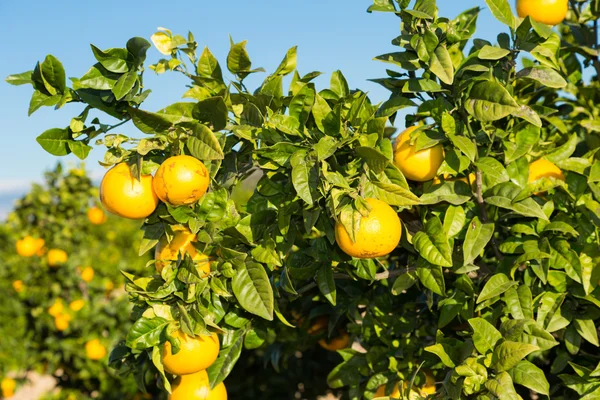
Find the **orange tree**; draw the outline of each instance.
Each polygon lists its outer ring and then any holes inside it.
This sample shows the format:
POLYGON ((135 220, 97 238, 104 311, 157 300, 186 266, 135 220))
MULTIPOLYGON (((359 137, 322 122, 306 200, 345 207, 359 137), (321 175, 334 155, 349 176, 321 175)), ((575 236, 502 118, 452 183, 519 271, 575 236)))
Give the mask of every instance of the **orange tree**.
POLYGON ((1 330, 4 339, 0 345, 0 375, 16 374, 17 379, 30 369, 56 376, 63 398, 72 392, 79 396, 85 396, 98 391, 105 399, 131 397, 137 391, 133 378, 121 379, 107 367, 108 351, 126 332, 130 324, 128 317, 130 310, 123 286, 124 280, 120 270, 136 273, 142 270, 147 260, 131 254, 130 249, 140 245, 139 223, 122 220, 112 216, 107 222, 104 212, 96 206, 98 192, 82 167, 65 170, 59 164, 56 169, 46 173, 44 184, 35 184, 30 192, 16 202, 15 208, 2 225, 2 268, 0 275, 3 288, 1 330))
MULTIPOLYGON (((151 40, 165 57, 149 67, 155 72, 177 71, 190 80, 183 100, 151 113, 142 104, 150 92, 142 84, 148 41, 133 37, 124 48, 92 49, 98 63, 67 87, 63 65, 50 55, 32 71, 7 78, 10 83, 34 86, 30 113, 41 107, 80 103, 85 109, 65 128, 49 129, 37 141, 52 154, 86 156, 93 141, 108 148, 103 164, 113 166, 106 178, 117 173, 136 190, 136 203, 158 207, 113 208, 119 215, 145 219, 140 253, 172 245, 168 258, 157 250, 156 273, 151 276, 126 275, 136 321, 125 339, 111 354, 110 364, 124 372, 137 370, 140 386, 157 383, 176 398, 185 391, 189 398, 203 398, 212 389, 223 399, 221 382, 229 376, 245 347, 242 367, 256 365, 259 356, 283 371, 300 363, 310 368, 319 356, 314 344, 339 353, 336 367, 321 361, 314 371, 328 370, 327 384, 348 399, 373 398, 516 399, 540 396, 594 398, 600 393, 597 359, 598 281, 600 206, 598 147, 598 77, 600 70, 597 40, 598 1, 570 1, 570 12, 558 3, 547 20, 534 0, 519 0, 517 18, 507 0, 485 0, 490 12, 508 28, 494 43, 474 38, 479 8, 469 9, 454 19, 439 17, 435 0, 376 0, 368 11, 386 12, 401 19, 401 33, 391 43, 400 49, 376 58, 393 66, 384 78, 373 80, 391 91, 390 99, 376 106, 361 90, 351 90, 340 71, 332 73, 329 87, 318 90, 313 82, 319 72, 302 75, 296 71, 296 48, 290 49, 277 69, 254 91, 245 87, 245 77, 263 70, 252 67, 244 42, 232 43, 226 62, 229 78, 208 48, 199 53, 192 33, 185 38, 162 28, 151 40), (210 356, 188 371, 195 349, 218 334, 220 353, 216 361, 210 356), (146 137, 136 139, 110 132, 130 120, 146 137), (408 129, 393 144, 393 123, 404 108, 408 129), (110 124, 86 118, 93 108, 118 120, 110 124), (177 370, 165 364, 170 357, 181 357, 177 370), (282 79, 291 74, 289 89, 284 92, 282 79)), ((253 390, 289 397, 297 388, 282 388, 273 374, 250 381, 242 368, 228 379, 230 393, 240 398, 261 396, 253 390)), ((298 396, 312 397, 326 379, 301 367, 302 376, 288 375, 287 383, 299 381, 298 396)), ((107 185, 105 203, 131 196, 116 185, 107 185)))

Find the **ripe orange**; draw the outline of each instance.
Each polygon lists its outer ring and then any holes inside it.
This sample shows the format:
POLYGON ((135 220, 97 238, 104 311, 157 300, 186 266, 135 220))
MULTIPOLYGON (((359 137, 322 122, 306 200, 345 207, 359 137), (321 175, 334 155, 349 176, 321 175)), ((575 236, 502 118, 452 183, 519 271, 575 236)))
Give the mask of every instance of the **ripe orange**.
POLYGON ((22 280, 17 280, 13 281, 12 285, 14 289, 17 293, 21 293, 22 292, 24 288, 24 284, 22 280))
POLYGON ((531 183, 543 178, 553 178, 565 181, 565 178, 562 172, 556 165, 549 161, 544 159, 540 159, 530 164, 529 169, 529 175, 528 182, 531 183))
POLYGON ((307 331, 308 335, 314 336, 319 334, 327 330, 329 322, 329 318, 326 316, 318 316, 312 323, 310 327, 307 331))
POLYGON ((89 341, 85 344, 85 348, 87 357, 92 360, 99 360, 105 357, 107 353, 105 346, 97 339, 94 339, 89 341))
POLYGON ((77 312, 81 310, 85 305, 85 301, 81 299, 80 299, 72 301, 69 305, 69 308, 74 311, 77 312))
POLYGON ((336 223, 335 230, 336 241, 340 248, 347 254, 353 257, 362 258, 371 258, 380 257, 388 254, 396 248, 401 238, 402 231, 401 226, 401 222, 395 210, 386 203, 377 199, 371 198, 365 200, 372 208, 368 216, 361 218, 359 230, 356 236, 356 242, 352 241, 345 228, 340 222, 336 223))
POLYGON ((59 249, 52 249, 48 251, 47 256, 47 261, 49 266, 52 267, 57 267, 62 265, 67 262, 68 258, 68 257, 67 253, 63 250, 59 249))
POLYGON ((23 238, 24 239, 17 240, 16 245, 16 250, 19 255, 23 257, 31 257, 37 254, 43 247, 46 242, 42 239, 36 239, 28 235, 23 238))
MULTIPOLYGON (((393 398, 400 398, 401 396, 400 390, 398 384, 396 384, 393 389, 393 390, 388 396, 388 397, 393 398)), ((381 385, 377 390, 375 394, 374 398, 382 397, 386 396, 385 391, 385 385, 381 385)))
POLYGON ((158 204, 158 198, 155 193, 152 186, 153 179, 151 175, 142 175, 139 181, 133 176, 129 167, 126 163, 120 163, 109 170, 105 175, 100 186, 100 199, 104 207, 112 213, 125 218, 134 219, 142 219, 147 217, 154 212, 158 204))
POLYGON ((204 369, 196 373, 182 376, 179 382, 174 388, 171 395, 169 396, 169 400, 227 400, 227 392, 223 381, 211 390, 207 373, 204 369))
POLYGON ((90 282, 93 280, 95 273, 93 268, 88 266, 89 267, 85 267, 81 272, 81 277, 84 281, 89 283, 90 282))
POLYGON ((14 396, 14 392, 16 387, 16 382, 14 379, 10 378, 4 378, 0 383, 0 388, 2 392, 2 397, 5 398, 9 398, 14 396))
POLYGON ((164 202, 176 206, 187 205, 192 204, 199 200, 206 192, 208 188, 210 180, 209 172, 203 163, 196 158, 186 155, 181 155, 168 158, 161 165, 155 174, 154 183, 154 189, 158 197, 164 202))
POLYGON ((342 330, 339 334, 340 335, 329 340, 325 339, 318 340, 319 345, 326 350, 331 351, 336 351, 342 349, 344 349, 348 347, 350 343, 350 338, 347 332, 342 330))
POLYGON ((201 271, 206 274, 210 274, 210 265, 209 258, 205 255, 197 251, 193 244, 196 240, 196 235, 184 226, 173 226, 174 235, 170 243, 166 235, 161 238, 155 249, 156 270, 160 273, 168 263, 177 261, 180 252, 183 258, 186 252, 196 262, 201 271))
POLYGON ((67 329, 71 320, 71 316, 68 314, 60 314, 55 317, 55 326, 58 331, 63 331, 67 329))
POLYGON ((50 306, 48 310, 48 314, 54 317, 57 317, 62 314, 64 309, 64 305, 61 299, 56 299, 54 303, 50 306))
POLYGON ((408 128, 397 137, 394 146, 394 163, 401 171, 407 179, 420 182, 429 181, 435 177, 439 168, 444 160, 444 151, 443 146, 439 144, 433 147, 425 149, 419 151, 415 151, 415 146, 411 146, 410 141, 410 134, 419 127, 414 126, 408 128))
POLYGON ((107 218, 104 212, 101 208, 97 207, 93 207, 88 210, 87 215, 88 218, 91 223, 95 225, 100 225, 106 222, 107 218))
POLYGON ((172 348, 171 343, 167 341, 164 345, 162 353, 162 358, 165 371, 177 375, 183 375, 192 374, 208 368, 214 363, 218 356, 220 348, 220 344, 217 335, 213 333, 211 336, 202 336, 190 337, 181 331, 177 331, 172 335, 180 341, 180 351, 176 354, 172 354, 172 348))
POLYGON ((561 23, 566 17, 569 7, 568 0, 517 0, 516 5, 519 17, 524 18, 528 16, 538 22, 550 25, 556 25, 561 23))
POLYGON ((426 373, 426 382, 425 384, 420 390, 423 395, 431 395, 435 394, 437 390, 435 384, 435 380, 433 376, 429 373, 426 373))

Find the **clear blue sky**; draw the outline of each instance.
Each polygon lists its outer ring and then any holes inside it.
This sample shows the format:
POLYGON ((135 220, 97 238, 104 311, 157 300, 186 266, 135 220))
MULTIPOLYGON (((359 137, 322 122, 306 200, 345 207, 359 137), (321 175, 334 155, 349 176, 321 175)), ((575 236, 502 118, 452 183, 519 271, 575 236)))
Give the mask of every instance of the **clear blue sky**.
MULTIPOLYGON (((47 1, 0 0, 0 34, 2 38, 2 61, 0 65, 0 134, 2 139, 0 149, 0 198, 22 191, 29 186, 29 182, 40 179, 43 171, 54 166, 57 159, 43 151, 34 138, 50 127, 65 127, 81 110, 79 105, 69 105, 58 111, 44 107, 30 117, 26 116, 32 89, 28 86, 13 87, 2 81, 6 76, 32 69, 36 62, 50 52, 61 60, 69 77, 80 77, 95 62, 89 46, 90 42, 100 48, 123 47, 127 39, 133 36, 149 38, 160 25, 182 34, 192 31, 200 47, 209 46, 223 65, 229 46, 229 34, 237 41, 247 39, 249 52, 255 67, 263 66, 268 72, 275 69, 288 48, 298 44, 298 68, 301 74, 316 70, 326 73, 326 77, 317 82, 323 87, 334 69, 342 69, 352 87, 369 91, 373 103, 385 100, 389 94, 383 89, 365 80, 384 76, 386 65, 372 60, 375 56, 398 49, 389 43, 399 32, 399 19, 391 14, 366 13, 371 0, 308 0, 292 2, 277 0, 214 1, 190 0, 168 1, 146 0, 142 2, 122 0, 85 1, 77 0, 47 1)), ((173 74, 158 76, 148 70, 144 82, 153 92, 144 107, 153 111, 180 99, 186 81, 173 74)), ((441 15, 453 17, 462 11, 475 6, 483 7, 476 36, 494 41, 496 34, 505 29, 491 15, 483 0, 438 0, 441 15)), ((87 162, 87 167, 98 176, 103 172, 97 162, 103 155, 103 148, 95 148, 87 162)), ((153 47, 148 54, 148 62, 154 62, 161 56, 153 47)), ((62 158, 64 164, 78 161, 73 155, 62 158)), ((120 132, 132 134, 133 128, 126 124, 120 132)))

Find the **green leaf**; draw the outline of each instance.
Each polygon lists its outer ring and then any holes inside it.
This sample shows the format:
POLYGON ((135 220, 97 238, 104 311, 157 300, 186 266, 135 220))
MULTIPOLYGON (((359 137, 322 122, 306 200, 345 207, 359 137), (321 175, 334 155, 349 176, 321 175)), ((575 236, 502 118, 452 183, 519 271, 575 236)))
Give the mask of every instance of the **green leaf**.
POLYGON ((392 206, 406 207, 419 204, 419 199, 409 190, 395 184, 379 182, 368 182, 365 186, 365 192, 366 196, 376 198, 383 201, 392 206))
POLYGON ((212 130, 219 131, 225 128, 227 124, 228 114, 228 110, 223 97, 215 96, 198 102, 194 107, 191 115, 200 122, 212 125, 212 130))
POLYGON ((213 388, 226 379, 234 367, 240 356, 242 351, 244 340, 243 332, 240 330, 234 333, 231 341, 227 347, 221 349, 217 359, 207 370, 211 388, 213 388))
POLYGON ((293 46, 295 47, 290 48, 282 61, 273 75, 279 75, 283 76, 287 75, 292 72, 296 69, 297 59, 297 46, 293 46))
POLYGON ((240 263, 236 265, 236 272, 232 280, 232 285, 233 291, 241 306, 249 312, 271 321, 273 320, 273 307, 274 297, 272 288, 269 281, 269 278, 263 266, 257 263, 240 263))
POLYGON ((400 110, 409 107, 414 107, 417 105, 413 101, 405 97, 401 96, 395 96, 381 104, 376 114, 377 117, 387 117, 391 116, 400 110))
POLYGON ((535 392, 549 396, 550 386, 542 370, 532 363, 526 360, 522 360, 509 371, 510 374, 514 382, 530 389, 535 392))
POLYGON ((502 338, 502 336, 496 328, 486 320, 482 318, 473 318, 468 321, 474 331, 473 336, 473 341, 476 348, 480 354, 485 355, 489 351, 494 350, 495 346, 502 338))
POLYGON ((36 90, 33 94, 30 103, 28 113, 29 116, 43 106, 54 106, 58 104, 61 99, 60 95, 49 96, 45 94, 40 91, 36 90))
POLYGON ((499 372, 509 370, 519 363, 524 357, 533 352, 539 350, 540 347, 529 344, 510 341, 504 341, 495 348, 492 360, 492 367, 499 372))
POLYGON ((454 82, 454 68, 451 57, 445 45, 439 45, 431 55, 430 63, 429 67, 431 72, 432 72, 443 82, 450 85, 454 82))
POLYGON ((312 205, 316 199, 316 195, 315 190, 318 184, 318 177, 314 163, 311 163, 306 157, 306 150, 299 150, 293 154, 290 160, 292 167, 292 182, 298 196, 305 201, 308 205, 312 205))
POLYGON ((472 191, 470 185, 462 181, 447 181, 442 184, 433 186, 421 196, 420 200, 421 204, 427 205, 445 202, 455 205, 460 205, 465 203, 472 199, 472 191))
POLYGON ((325 160, 334 154, 338 147, 338 141, 333 138, 334 137, 328 136, 323 136, 316 145, 315 149, 317 153, 317 157, 319 161, 325 160))
POLYGON ((335 281, 333 275, 333 271, 330 265, 325 264, 318 269, 316 277, 318 287, 320 291, 327 300, 334 306, 336 305, 336 286, 335 281))
POLYGON ((503 183, 509 181, 510 177, 509 177, 508 173, 502 164, 497 160, 491 157, 483 157, 478 160, 475 164, 483 173, 489 182, 493 182, 493 185, 503 183))
POLYGON ((330 88, 334 93, 338 95, 339 98, 344 98, 348 96, 350 92, 348 84, 346 80, 341 71, 337 70, 332 73, 330 84, 330 88))
POLYGON ((576 330, 585 340, 597 347, 599 347, 598 335, 593 319, 581 319, 577 318, 574 322, 576 330))
POLYGON ((517 28, 516 27, 516 19, 512 12, 510 4, 507 0, 486 0, 486 3, 490 9, 495 18, 502 23, 513 29, 517 28))
POLYGON ((73 89, 77 90, 82 88, 86 88, 98 90, 111 90, 121 75, 113 73, 107 70, 99 63, 97 63, 88 70, 85 75, 84 75, 73 83, 73 89))
POLYGON ((355 150, 358 155, 365 161, 374 172, 379 173, 383 172, 390 162, 387 156, 377 149, 372 147, 364 146, 358 146, 355 150))
POLYGON ((477 305, 486 300, 492 299, 499 296, 505 292, 513 286, 517 284, 517 282, 509 280, 509 279, 504 273, 500 273, 491 277, 487 282, 481 291, 477 299, 477 305))
POLYGON ((178 125, 192 132, 192 136, 189 137, 187 143, 187 147, 193 156, 201 160, 220 160, 224 158, 224 153, 218 140, 213 132, 206 126, 197 122, 183 122, 178 125))
POLYGON ((142 317, 134 323, 128 333, 126 340, 127 346, 133 349, 142 350, 161 344, 161 336, 165 328, 169 325, 169 321, 159 317, 150 319, 148 318, 142 317))
POLYGON ((76 155, 79 159, 83 160, 86 159, 89 153, 92 149, 92 147, 80 141, 68 141, 67 143, 72 153, 76 155))
POLYGON ((551 162, 556 163, 568 159, 575 151, 579 141, 578 135, 574 133, 568 139, 566 143, 549 153, 544 156, 544 158, 551 162))
POLYGON ((468 157, 471 162, 474 162, 477 156, 477 148, 475 144, 472 140, 468 139, 467 137, 455 135, 451 133, 447 133, 448 138, 449 138, 453 145, 457 147, 464 155, 468 157))
POLYGON ((222 71, 217 60, 211 52, 208 47, 205 47, 201 56, 198 62, 197 68, 197 72, 200 76, 208 78, 212 78, 220 82, 224 81, 223 80, 222 71))
POLYGON ((442 267, 438 265, 434 265, 427 262, 421 259, 417 264, 416 274, 422 284, 427 288, 433 292, 441 296, 445 296, 445 282, 442 267))
POLYGON ((394 282, 391 290, 393 295, 400 295, 403 291, 408 289, 413 286, 417 279, 414 273, 407 272, 399 276, 394 282))
POLYGON ((64 93, 66 86, 66 76, 64 68, 60 61, 51 55, 47 55, 44 61, 40 66, 40 73, 45 87, 50 95, 55 95, 59 93, 64 93))
POLYGON ((501 85, 492 81, 482 81, 473 86, 468 96, 465 106, 466 111, 477 119, 483 122, 492 122, 503 118, 512 113, 518 105, 508 91, 501 85))
POLYGON ((301 127, 305 125, 310 115, 311 110, 315 102, 316 92, 313 84, 308 84, 303 86, 300 90, 292 99, 289 106, 289 115, 294 118, 298 121, 301 127))
POLYGON ((70 140, 71 141, 70 135, 68 129, 53 128, 46 131, 39 135, 36 140, 42 147, 45 150, 49 153, 55 156, 65 156, 71 152, 69 145, 70 140))
POLYGON ((169 130, 174 124, 164 116, 158 113, 154 113, 131 107, 128 110, 134 124, 138 129, 144 133, 150 134, 159 133, 163 133, 169 130))
POLYGON ((23 73, 10 75, 4 80, 9 84, 17 86, 18 85, 29 84, 33 84, 32 76, 33 72, 34 71, 28 71, 23 73))
POLYGON ((529 153, 533 147, 539 142, 540 136, 540 129, 534 126, 529 125, 528 127, 517 132, 515 139, 515 142, 509 141, 503 141, 506 148, 505 155, 505 164, 507 165, 529 153))
POLYGON ((511 314, 514 319, 529 319, 533 318, 532 303, 532 297, 530 289, 527 286, 523 285, 516 289, 511 286, 504 294, 504 299, 511 314))
POLYGON ((142 65, 146 58, 147 51, 151 46, 150 42, 143 38, 139 37, 134 37, 129 39, 126 44, 126 48, 129 53, 134 59, 136 67, 142 65))
POLYGON ((502 372, 498 374, 493 378, 485 382, 485 386, 496 398, 504 400, 523 400, 517 393, 514 387, 514 385, 510 376, 507 372, 502 372))
POLYGON ((113 48, 103 51, 93 45, 91 45, 92 50, 97 61, 106 69, 111 72, 116 73, 124 73, 128 72, 130 67, 127 62, 128 54, 127 49, 119 48, 113 48))
POLYGON ((465 225, 466 221, 466 214, 463 208, 459 206, 454 206, 450 205, 447 209, 444 217, 443 226, 447 236, 451 238, 457 235, 461 232, 465 225))
POLYGON ((138 79, 136 71, 132 71, 122 75, 117 81, 111 90, 115 96, 116 100, 118 101, 124 98, 128 94, 129 94, 134 87, 138 79))
POLYGON ((567 86, 567 82, 559 73, 552 69, 544 66, 539 65, 528 68, 525 68, 517 73, 517 78, 525 78, 537 81, 543 86, 551 88, 555 88, 559 89, 563 88, 567 86))
POLYGON ((171 387, 170 383, 165 374, 164 367, 162 360, 162 350, 159 346, 152 347, 152 361, 154 365, 158 371, 164 383, 164 387, 167 392, 171 393, 171 387))
POLYGON ((488 45, 484 45, 480 50, 478 54, 478 58, 482 60, 498 60, 503 58, 510 54, 510 50, 498 47, 488 45))
POLYGON ((494 232, 494 223, 488 223, 482 224, 478 217, 476 216, 471 221, 468 226, 465 241, 463 245, 464 261, 465 265, 470 264, 479 256, 493 236, 494 232))
POLYGON ((417 232, 413 237, 413 244, 415 248, 423 258, 432 264, 440 266, 444 266, 448 267, 452 266, 452 249, 441 222, 437 216, 434 216, 425 223, 424 231, 417 232))

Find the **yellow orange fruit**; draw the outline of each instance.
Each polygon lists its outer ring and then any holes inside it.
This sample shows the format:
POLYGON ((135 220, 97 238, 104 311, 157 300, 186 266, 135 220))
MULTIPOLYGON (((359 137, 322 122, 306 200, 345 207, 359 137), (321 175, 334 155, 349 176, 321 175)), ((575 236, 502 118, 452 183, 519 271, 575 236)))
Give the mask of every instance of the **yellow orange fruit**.
POLYGON ((420 390, 423 395, 431 395, 435 394, 437 390, 435 384, 435 379, 430 373, 426 373, 426 380, 425 384, 420 390))
POLYGON ((62 331, 66 330, 69 326, 71 320, 71 316, 68 314, 60 314, 55 317, 55 326, 58 331, 62 331))
POLYGON ((80 299, 72 301, 69 305, 69 308, 74 311, 77 312, 81 310, 85 305, 85 301, 81 299, 80 299))
MULTIPOLYGON (((391 398, 400 398, 401 396, 400 390, 398 384, 396 384, 393 389, 393 390, 388 396, 391 398)), ((374 398, 386 396, 385 391, 386 388, 384 384, 378 388, 375 394, 374 398)))
POLYGON ((164 345, 162 353, 162 359, 165 371, 177 375, 183 375, 192 374, 208 368, 214 363, 218 356, 220 348, 220 344, 217 335, 213 333, 209 336, 201 336, 191 337, 179 330, 175 332, 172 336, 179 340, 180 346, 180 351, 173 355, 171 343, 167 341, 164 345))
POLYGON ((400 241, 402 232, 401 222, 395 210, 386 203, 377 199, 371 198, 365 200, 372 207, 368 217, 361 217, 359 229, 355 236, 356 242, 352 240, 345 228, 340 222, 337 222, 335 228, 335 235, 338 246, 347 254, 353 257, 362 258, 371 258, 380 257, 388 254, 394 250, 400 241))
POLYGON ((196 373, 182 376, 179 382, 175 385, 171 394, 168 400, 227 400, 227 392, 223 381, 211 390, 207 373, 204 369, 196 373))
POLYGON ((81 272, 81 277, 84 281, 89 283, 90 282, 93 280, 95 273, 93 268, 88 266, 89 267, 85 267, 81 272))
POLYGON ((350 337, 346 331, 340 331, 339 336, 329 339, 322 339, 318 342, 321 347, 329 351, 335 351, 347 348, 350 343, 350 337))
POLYGON ((321 333, 327 330, 329 322, 329 318, 326 316, 318 316, 312 323, 310 327, 307 331, 308 334, 313 336, 321 333))
POLYGON ((549 25, 556 25, 561 23, 566 18, 569 6, 568 0, 517 0, 516 5, 518 16, 525 19, 528 16, 538 22, 549 25))
POLYGON ((61 299, 56 299, 54 303, 50 306, 48 310, 48 314, 54 317, 57 317, 63 313, 64 309, 64 305, 61 299))
POLYGON ((97 207, 91 207, 87 212, 87 216, 90 222, 95 225, 100 225, 106 222, 107 218, 104 212, 101 208, 97 207))
POLYGON ((543 178, 553 178, 565 181, 565 178, 561 170, 553 163, 547 160, 543 159, 539 159, 539 160, 532 162, 529 167, 529 173, 528 182, 531 183, 543 178))
POLYGON ((89 341, 85 344, 85 348, 87 357, 92 360, 99 360, 104 358, 107 354, 107 349, 98 339, 94 339, 89 341))
POLYGON ((14 379, 10 378, 3 378, 1 382, 0 383, 0 388, 2 392, 2 397, 5 398, 9 398, 14 396, 14 392, 16 387, 16 382, 14 379))
POLYGON ((120 163, 109 170, 105 175, 100 186, 100 199, 104 207, 112 213, 125 218, 134 219, 142 219, 147 217, 154 212, 158 204, 158 199, 152 186, 153 178, 151 175, 142 175, 138 181, 133 175, 129 167, 126 163, 120 163))
POLYGON ((18 293, 20 293, 22 292, 24 288, 24 284, 22 280, 16 280, 12 282, 13 289, 18 293))
POLYGON ((204 274, 210 274, 210 265, 209 258, 205 255, 197 251, 193 244, 196 240, 196 235, 184 226, 173 226, 173 239, 169 242, 166 234, 161 238, 155 249, 156 270, 160 273, 168 263, 177 261, 180 253, 182 260, 186 253, 197 263, 197 266, 204 274))
POLYGON ((60 249, 50 249, 47 254, 47 261, 49 266, 52 267, 57 267, 62 265, 67 262, 68 258, 67 254, 64 250, 60 249))
POLYGON ((208 188, 210 180, 210 176, 208 171, 204 164, 199 160, 193 157, 186 155, 181 155, 168 158, 161 165, 155 174, 154 183, 154 189, 158 197, 164 202, 176 206, 187 205, 192 204, 199 200, 206 192, 208 188))
POLYGON ((422 182, 432 180, 437 174, 439 168, 444 160, 444 151, 443 146, 439 144, 432 147, 415 152, 415 146, 410 144, 410 134, 419 127, 415 126, 408 128, 397 137, 394 146, 394 164, 399 168, 406 178, 413 181, 422 182))
POLYGON ((37 239, 32 237, 28 235, 21 239, 16 241, 16 250, 19 255, 23 257, 31 257, 37 254, 40 249, 44 247, 45 241, 42 239, 37 239))

